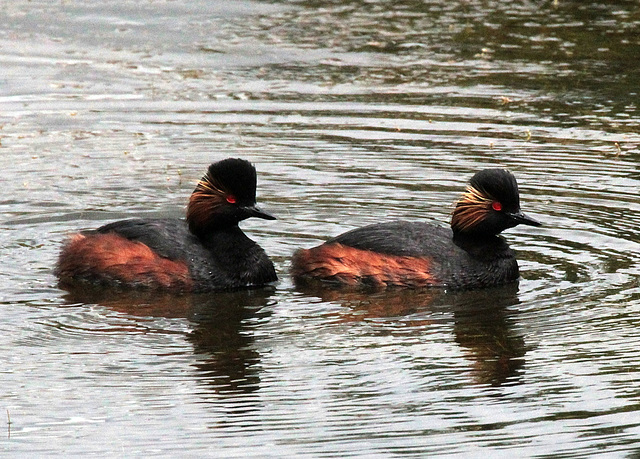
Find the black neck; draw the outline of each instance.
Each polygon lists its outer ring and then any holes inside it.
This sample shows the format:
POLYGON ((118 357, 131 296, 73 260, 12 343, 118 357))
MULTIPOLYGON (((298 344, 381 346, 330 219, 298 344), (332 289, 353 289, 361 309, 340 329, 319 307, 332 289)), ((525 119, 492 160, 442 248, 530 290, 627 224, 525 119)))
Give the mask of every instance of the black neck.
POLYGON ((470 254, 474 258, 484 260, 488 260, 502 258, 511 254, 511 250, 505 240, 499 236, 488 234, 469 234, 456 232, 453 237, 453 243, 470 254))

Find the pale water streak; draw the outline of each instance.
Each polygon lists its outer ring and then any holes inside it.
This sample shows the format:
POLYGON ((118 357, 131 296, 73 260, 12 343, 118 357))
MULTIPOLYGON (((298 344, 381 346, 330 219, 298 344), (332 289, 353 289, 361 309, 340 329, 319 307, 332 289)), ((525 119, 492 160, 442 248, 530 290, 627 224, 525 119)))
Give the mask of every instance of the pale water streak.
POLYGON ((0 445, 6 456, 31 455, 286 457, 422 457, 436 454, 470 456, 634 456, 640 437, 640 285, 639 205, 638 17, 635 2, 393 2, 135 2, 120 0, 114 3, 14 1, 0 11, 0 162, 3 190, 0 195, 1 321, 0 445), (241 226, 273 256, 281 280, 272 290, 191 296, 104 292, 68 293, 57 288, 51 271, 61 242, 69 232, 132 216, 182 216, 187 197, 210 162, 230 156, 246 157, 258 166, 258 202, 280 218, 275 222, 247 221, 241 226), (497 166, 510 168, 519 180, 523 210, 544 223, 542 228, 514 228, 504 235, 518 253, 522 275, 519 285, 479 292, 406 291, 352 292, 294 287, 287 271, 291 253, 357 226, 393 218, 448 222, 452 205, 475 170, 497 166))

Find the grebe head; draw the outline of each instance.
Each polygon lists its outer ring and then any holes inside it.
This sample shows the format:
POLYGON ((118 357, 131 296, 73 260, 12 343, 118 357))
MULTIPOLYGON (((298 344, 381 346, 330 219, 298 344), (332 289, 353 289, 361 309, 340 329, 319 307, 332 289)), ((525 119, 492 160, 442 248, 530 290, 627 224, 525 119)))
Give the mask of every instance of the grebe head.
POLYGON ((256 217, 271 220, 277 218, 259 209, 256 205, 256 171, 254 166, 246 160, 234 158, 229 158, 210 165, 207 172, 197 185, 190 198, 187 208, 187 221, 191 231, 198 236, 216 228, 235 225, 242 220, 252 217, 256 217))
POLYGON ((509 171, 501 169, 487 169, 476 173, 472 178, 466 191, 457 203, 452 216, 451 226, 455 234, 482 235, 496 235, 504 230, 520 224, 535 226, 541 226, 539 222, 523 214, 520 208, 518 186, 515 178, 509 171))

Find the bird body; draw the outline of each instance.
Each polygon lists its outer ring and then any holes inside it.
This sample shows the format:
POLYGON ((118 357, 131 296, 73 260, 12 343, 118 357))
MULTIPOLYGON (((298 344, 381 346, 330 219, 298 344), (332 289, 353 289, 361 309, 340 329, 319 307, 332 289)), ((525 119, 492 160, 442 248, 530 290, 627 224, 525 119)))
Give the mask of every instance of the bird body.
POLYGON ((192 194, 187 209, 187 219, 131 219, 119 221, 73 235, 63 247, 55 270, 62 285, 85 283, 123 287, 181 291, 199 291, 222 290, 261 286, 277 280, 274 266, 262 248, 244 234, 238 226, 239 221, 253 216, 266 219, 275 219, 255 206, 256 173, 254 167, 246 161, 238 159, 227 159, 211 165, 209 169, 192 194))
POLYGON ((470 185, 456 205, 450 229, 426 223, 400 221, 380 223, 358 228, 333 238, 318 247, 296 251, 292 261, 292 275, 298 282, 316 279, 344 285, 418 287, 446 287, 454 289, 469 289, 501 285, 516 281, 519 276, 519 268, 514 253, 504 239, 497 235, 503 230, 521 224, 540 225, 520 212, 518 189, 515 179, 508 171, 492 169, 479 172, 473 177, 470 185))

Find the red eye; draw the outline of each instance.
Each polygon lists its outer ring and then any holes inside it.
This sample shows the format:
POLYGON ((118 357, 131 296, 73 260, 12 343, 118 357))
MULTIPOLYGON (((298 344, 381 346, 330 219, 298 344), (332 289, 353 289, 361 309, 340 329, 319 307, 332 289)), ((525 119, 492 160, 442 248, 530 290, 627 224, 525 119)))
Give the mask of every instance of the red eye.
POLYGON ((502 205, 500 202, 496 201, 494 201, 491 206, 493 210, 498 211, 498 212, 502 210, 502 205))
POLYGON ((236 197, 234 195, 230 194, 228 194, 225 199, 226 199, 227 202, 231 204, 235 204, 236 202, 236 197))

